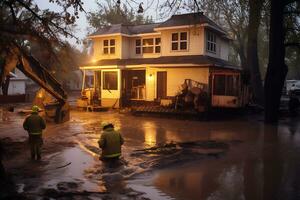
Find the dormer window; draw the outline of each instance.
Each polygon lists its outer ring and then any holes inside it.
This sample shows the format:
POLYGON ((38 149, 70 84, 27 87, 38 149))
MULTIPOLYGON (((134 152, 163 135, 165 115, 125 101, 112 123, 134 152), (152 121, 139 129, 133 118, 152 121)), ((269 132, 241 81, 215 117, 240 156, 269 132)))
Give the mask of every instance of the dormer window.
POLYGON ((176 33, 172 33, 172 38, 171 47, 172 51, 185 50, 187 50, 188 44, 188 36, 187 32, 180 32, 176 33))
POLYGON ((115 39, 111 39, 109 40, 103 40, 103 54, 115 54, 115 39))
POLYGON ((207 42, 206 43, 206 49, 207 51, 212 53, 216 53, 216 34, 213 33, 209 31, 207 31, 206 38, 207 42))

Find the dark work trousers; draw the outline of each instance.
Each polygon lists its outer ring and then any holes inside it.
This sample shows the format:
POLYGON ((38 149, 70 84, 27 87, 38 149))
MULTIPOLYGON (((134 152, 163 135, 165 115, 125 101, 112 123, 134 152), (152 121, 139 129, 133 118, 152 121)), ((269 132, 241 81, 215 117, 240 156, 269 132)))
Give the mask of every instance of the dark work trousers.
POLYGON ((41 158, 41 148, 43 144, 43 141, 41 133, 40 135, 33 135, 29 134, 29 142, 31 153, 31 159, 35 159, 40 160, 41 158))
POLYGON ((104 163, 105 167, 114 168, 119 167, 122 163, 120 161, 119 157, 108 158, 106 157, 100 157, 99 160, 100 160, 104 163))

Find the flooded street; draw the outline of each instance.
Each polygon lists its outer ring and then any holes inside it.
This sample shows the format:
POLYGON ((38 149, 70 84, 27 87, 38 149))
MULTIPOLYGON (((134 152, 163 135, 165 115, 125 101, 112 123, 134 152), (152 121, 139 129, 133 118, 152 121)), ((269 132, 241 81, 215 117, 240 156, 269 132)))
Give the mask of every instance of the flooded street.
POLYGON ((44 134, 43 158, 41 162, 30 161, 29 151, 26 140, 28 135, 21 126, 25 116, 15 113, 8 113, 4 121, 0 121, 0 137, 6 150, 5 165, 19 187, 19 192, 25 194, 30 199, 38 199, 44 197, 59 199, 163 199, 201 200, 263 199, 300 199, 300 129, 298 119, 282 119, 278 127, 264 125, 260 116, 251 116, 247 119, 242 117, 229 120, 205 121, 195 121, 132 116, 110 111, 106 112, 88 112, 72 111, 70 121, 63 124, 49 124, 44 134), (98 142, 101 131, 100 125, 102 121, 109 121, 114 123, 116 128, 120 130, 125 140, 122 150, 123 156, 120 166, 110 169, 99 160, 98 142))

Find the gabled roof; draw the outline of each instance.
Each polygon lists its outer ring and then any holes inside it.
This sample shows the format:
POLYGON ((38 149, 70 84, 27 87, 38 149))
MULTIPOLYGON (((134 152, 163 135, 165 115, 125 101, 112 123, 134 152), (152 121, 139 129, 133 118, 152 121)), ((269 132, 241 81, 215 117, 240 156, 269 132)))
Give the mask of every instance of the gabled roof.
POLYGON ((188 64, 201 65, 217 67, 223 68, 240 70, 240 68, 239 67, 234 65, 227 61, 209 56, 201 55, 190 55, 188 56, 163 56, 155 58, 142 58, 120 59, 106 59, 100 60, 96 62, 90 63, 83 65, 84 66, 100 66, 121 65, 141 65, 143 64, 148 65, 152 65, 177 64, 175 65, 182 64, 188 64))
POLYGON ((149 33, 156 33, 155 29, 166 28, 170 27, 195 25, 207 24, 208 25, 224 34, 227 33, 221 27, 204 15, 203 15, 202 11, 197 13, 190 13, 186 14, 174 15, 169 19, 164 22, 160 23, 145 24, 139 25, 132 25, 116 24, 104 27, 97 30, 97 31, 90 35, 90 37, 96 36, 99 35, 120 34, 133 35, 149 33))

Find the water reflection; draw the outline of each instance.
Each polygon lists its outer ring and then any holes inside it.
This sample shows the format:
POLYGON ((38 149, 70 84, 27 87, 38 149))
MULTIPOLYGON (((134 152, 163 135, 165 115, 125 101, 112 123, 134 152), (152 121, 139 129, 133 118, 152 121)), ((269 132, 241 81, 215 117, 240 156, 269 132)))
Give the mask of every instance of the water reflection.
POLYGON ((167 142, 180 142, 181 140, 179 136, 179 135, 172 131, 168 130, 166 130, 165 133, 165 135, 167 142))
POLYGON ((157 144, 157 129, 156 125, 152 122, 146 122, 143 124, 144 132, 144 142, 146 146, 153 146, 157 144))
MULTIPOLYGON (((172 197, 178 199, 195 199, 200 200, 204 199, 215 200, 220 199, 224 200, 241 199, 251 200, 296 199, 300 199, 300 162, 299 158, 300 152, 300 137, 298 126, 299 122, 293 120, 284 125, 275 126, 265 125, 259 123, 248 125, 243 129, 238 128, 236 129, 232 128, 223 130, 216 128, 210 131, 208 139, 227 140, 232 140, 242 138, 245 142, 237 148, 231 148, 230 153, 221 159, 213 160, 205 160, 179 167, 158 171, 155 177, 153 183, 159 190, 172 197)), ((166 130, 165 135, 167 140, 178 140, 176 133, 166 130)))

